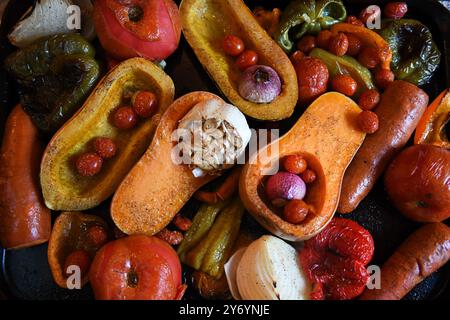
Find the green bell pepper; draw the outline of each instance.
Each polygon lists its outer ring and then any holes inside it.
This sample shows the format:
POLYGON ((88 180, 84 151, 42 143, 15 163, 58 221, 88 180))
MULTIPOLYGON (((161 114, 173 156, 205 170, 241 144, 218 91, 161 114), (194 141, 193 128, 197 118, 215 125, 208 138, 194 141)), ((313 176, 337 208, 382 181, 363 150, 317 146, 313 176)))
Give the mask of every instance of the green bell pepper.
POLYGON ((40 40, 25 48, 18 50, 7 57, 5 61, 5 67, 17 82, 19 95, 24 109, 31 117, 33 121, 41 130, 51 133, 55 131, 77 111, 96 83, 100 74, 100 67, 94 58, 95 51, 91 44, 78 34, 74 33, 48 37, 40 40))
POLYGON ((344 21, 347 15, 345 7, 341 0, 293 0, 286 8, 282 14, 279 25, 274 37, 277 42, 286 52, 290 52, 294 46, 294 42, 306 34, 316 34, 323 29, 327 29, 336 23, 344 21))
POLYGON ((358 88, 356 92, 354 97, 357 98, 364 91, 370 89, 374 89, 375 87, 372 80, 372 75, 370 71, 359 63, 357 60, 349 56, 345 56, 339 57, 329 52, 319 48, 316 48, 311 51, 310 56, 320 59, 327 66, 331 79, 337 75, 342 74, 348 74, 357 82, 358 88))
POLYGON ((416 85, 424 85, 429 81, 439 65, 440 61, 440 53, 432 38, 432 34, 428 28, 417 20, 407 19, 402 19, 398 20, 387 20, 383 22, 382 28, 379 33, 386 41, 392 50, 393 55, 391 67, 397 79, 405 80, 416 85))

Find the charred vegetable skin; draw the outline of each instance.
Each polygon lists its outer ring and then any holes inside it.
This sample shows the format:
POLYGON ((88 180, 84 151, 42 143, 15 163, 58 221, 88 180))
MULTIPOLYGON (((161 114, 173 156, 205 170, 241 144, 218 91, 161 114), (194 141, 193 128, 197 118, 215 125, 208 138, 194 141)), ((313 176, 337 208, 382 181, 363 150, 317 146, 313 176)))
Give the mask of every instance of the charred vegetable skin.
POLYGON ((345 20, 347 13, 342 1, 338 0, 297 0, 290 3, 283 12, 279 26, 275 34, 275 39, 282 48, 288 52, 292 50, 295 41, 299 39, 306 34, 315 34, 324 29, 329 29, 332 25, 345 20))
POLYGON ((37 42, 8 56, 5 62, 6 69, 16 80, 20 97, 25 110, 32 118, 33 122, 43 131, 54 132, 67 120, 72 116, 87 96, 97 81, 100 72, 98 62, 94 59, 95 51, 91 44, 78 34, 67 34, 48 37, 37 42))
POLYGON ((428 82, 438 67, 440 62, 440 53, 432 38, 432 35, 429 29, 418 21, 410 19, 402 19, 400 20, 389 20, 385 22, 380 34, 389 44, 393 53, 391 67, 397 79, 404 80, 420 86, 428 82))
POLYGON ((218 279, 223 275, 224 269, 224 265, 231 255, 239 233, 242 216, 244 212, 244 208, 240 200, 237 198, 230 203, 225 205, 224 203, 212 206, 206 206, 202 207, 195 217, 192 225, 178 251, 179 256, 183 262, 197 270, 200 270, 218 279))

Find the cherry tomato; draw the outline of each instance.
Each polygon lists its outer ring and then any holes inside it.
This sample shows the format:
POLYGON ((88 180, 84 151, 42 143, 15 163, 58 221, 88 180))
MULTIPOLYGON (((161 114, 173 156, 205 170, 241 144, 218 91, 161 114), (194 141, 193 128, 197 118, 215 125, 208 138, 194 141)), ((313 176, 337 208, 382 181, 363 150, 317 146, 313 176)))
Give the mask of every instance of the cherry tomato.
POLYGON ((94 147, 97 154, 104 159, 108 159, 114 157, 116 153, 116 146, 113 140, 109 138, 103 137, 99 137, 94 139, 94 147))
POLYGON ((65 260, 63 273, 69 276, 74 272, 68 272, 68 268, 71 266, 78 266, 80 269, 81 276, 85 276, 88 272, 90 267, 91 261, 91 260, 88 253, 84 250, 75 250, 68 255, 65 260))
POLYGON ((313 170, 309 169, 306 169, 300 176, 305 183, 308 184, 309 184, 315 181, 316 179, 316 174, 313 170))
POLYGON ((401 19, 406 14, 408 10, 408 5, 404 2, 392 2, 385 5, 384 10, 384 14, 386 18, 393 19, 401 19))
POLYGON ((349 43, 347 36, 343 33, 339 33, 331 37, 328 49, 330 52, 338 56, 342 56, 346 54, 348 49, 349 43))
POLYGON ((236 61, 236 65, 242 70, 244 70, 249 67, 257 64, 258 60, 258 54, 254 51, 250 50, 246 50, 238 57, 236 61))
POLYGON ((151 116, 156 112, 158 103, 158 99, 155 93, 148 91, 138 91, 133 95, 132 100, 133 108, 135 112, 139 117, 143 118, 147 118, 151 116))
POLYGON ((305 55, 302 51, 298 50, 297 50, 291 54, 290 59, 293 64, 295 64, 299 62, 299 61, 305 57, 305 55))
POLYGON ((318 47, 326 50, 328 49, 331 38, 333 36, 331 31, 327 30, 323 30, 319 32, 319 33, 316 40, 316 43, 318 47))
POLYGON ((374 133, 378 130, 379 124, 378 116, 373 112, 372 111, 364 110, 359 114, 357 119, 359 127, 360 127, 361 131, 370 134, 374 133))
POLYGON ((332 89, 336 91, 346 95, 350 97, 354 95, 357 89, 357 83, 351 76, 347 75, 338 75, 333 78, 331 83, 332 89))
POLYGON ((93 225, 88 229, 87 234, 88 238, 93 245, 98 248, 102 246, 107 242, 108 238, 107 232, 106 231, 104 227, 97 225, 93 225))
POLYGON ((351 56, 357 56, 359 53, 361 49, 362 44, 360 39, 356 36, 352 34, 347 34, 348 43, 348 47, 347 54, 351 56))
POLYGON ((364 23, 359 19, 355 16, 351 15, 347 17, 346 22, 346 23, 351 24, 357 26, 359 26, 364 27, 364 23))
POLYGON ((307 36, 302 37, 297 44, 297 49, 298 49, 303 52, 303 53, 308 54, 316 47, 316 39, 314 36, 310 35, 305 35, 307 36))
POLYGON ((127 130, 132 128, 136 125, 137 121, 137 116, 135 112, 132 107, 127 106, 123 106, 116 109, 113 114, 112 121, 113 125, 119 129, 127 130))
POLYGON ((299 174, 305 171, 307 167, 307 163, 305 159, 302 156, 298 155, 288 155, 290 156, 286 156, 283 160, 283 166, 285 170, 291 173, 298 174, 299 174))
POLYGON ((283 216, 286 221, 292 224, 299 224, 304 221, 304 220, 307 216, 309 212, 309 210, 308 206, 304 201, 300 200, 290 200, 286 205, 283 210, 283 216))
POLYGON ((395 77, 394 73, 392 71, 383 69, 379 69, 375 74, 375 82, 377 86, 378 87, 384 89, 385 89, 394 81, 395 77))
POLYGON ((245 47, 244 42, 240 38, 233 35, 227 35, 223 40, 222 46, 224 51, 227 55, 233 56, 237 56, 241 54, 244 51, 245 47))
POLYGON ((358 61, 364 66, 370 69, 374 68, 379 64, 380 60, 379 54, 377 49, 373 47, 363 47, 360 52, 358 56, 358 61))
POLYGON ((373 89, 370 89, 365 91, 360 95, 358 103, 361 109, 364 110, 370 110, 376 107, 380 101, 380 95, 377 90, 373 89))
POLYGON ((84 153, 77 158, 76 163, 76 168, 78 172, 81 176, 87 176, 85 177, 93 176, 97 174, 101 171, 103 160, 98 154, 94 153, 84 153))

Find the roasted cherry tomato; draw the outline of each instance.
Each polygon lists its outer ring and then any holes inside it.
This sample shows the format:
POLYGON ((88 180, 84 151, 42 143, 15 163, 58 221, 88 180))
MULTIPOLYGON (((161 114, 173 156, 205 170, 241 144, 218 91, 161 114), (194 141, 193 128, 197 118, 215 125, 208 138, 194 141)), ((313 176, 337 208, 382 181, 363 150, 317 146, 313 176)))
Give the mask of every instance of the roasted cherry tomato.
POLYGON ((326 50, 328 49, 331 38, 334 35, 328 30, 323 30, 319 32, 319 33, 316 40, 316 43, 318 47, 326 50))
POLYGON ((133 109, 138 116, 142 118, 147 118, 153 115, 157 110, 158 103, 158 99, 155 93, 148 91, 138 91, 133 95, 132 100, 133 109))
POLYGON ((359 19, 355 16, 351 15, 347 17, 346 22, 346 23, 351 24, 357 26, 359 26, 364 27, 364 23, 359 19))
POLYGON ((258 54, 254 51, 250 50, 246 50, 238 57, 236 61, 236 65, 242 70, 244 70, 249 67, 257 64, 258 60, 258 54))
POLYGON ((73 266, 78 266, 80 269, 80 275, 82 276, 86 275, 89 271, 90 266, 91 264, 91 260, 87 251, 83 250, 76 250, 72 252, 71 252, 66 258, 64 265, 64 273, 68 276, 69 276, 74 272, 70 272, 70 267, 73 266))
POLYGON ((103 161, 102 157, 95 153, 89 152, 90 153, 85 153, 79 156, 76 161, 76 168, 79 174, 82 176, 90 177, 95 175, 99 173, 100 172, 102 167, 103 161))
POLYGON ((116 146, 113 140, 109 138, 103 137, 99 137, 94 139, 94 147, 97 154, 104 159, 108 159, 114 157, 116 153, 116 146))
POLYGON ((307 216, 309 212, 309 208, 308 206, 304 201, 300 200, 290 200, 286 205, 283 210, 283 216, 286 221, 292 224, 299 224, 303 222, 307 216))
POLYGON ((383 11, 386 18, 393 19, 401 19, 406 14, 408 10, 408 5, 404 2, 393 2, 386 4, 383 11))
POLYGON ((286 156, 283 160, 283 166, 285 170, 291 173, 298 174, 299 174, 305 171, 307 167, 307 163, 305 159, 302 156, 298 155, 288 155, 290 156, 286 156))
POLYGON ((309 184, 315 181, 316 179, 316 174, 313 170, 309 169, 306 169, 300 176, 305 183, 308 184, 309 184))
POLYGON ((128 106, 118 107, 113 113, 112 120, 113 125, 119 129, 127 130, 132 128, 136 125, 137 121, 137 115, 133 108, 128 106))
POLYGON ((108 236, 107 232, 105 228, 99 225, 92 225, 87 231, 87 236, 92 245, 99 248, 100 247, 104 245, 107 241, 108 240, 108 236))
POLYGON ((307 36, 303 36, 298 42, 297 45, 297 49, 307 54, 316 47, 316 39, 314 36, 310 35, 305 35, 307 36))
POLYGON ((333 78, 331 83, 332 89, 336 91, 346 95, 350 97, 354 95, 357 90, 357 83, 351 76, 347 75, 338 75, 333 78))
POLYGON ((360 52, 358 56, 358 61, 364 66, 370 69, 375 68, 379 63, 380 62, 380 58, 379 53, 376 48, 372 47, 363 47, 360 52))
POLYGON ((370 89, 365 91, 360 95, 358 103, 361 109, 364 110, 371 110, 377 106, 380 101, 380 95, 377 90, 373 89, 370 89))
POLYGON ((306 57, 302 59, 294 66, 296 70, 299 88, 299 100, 300 104, 307 104, 311 102, 316 98, 325 92, 327 88, 329 77, 329 73, 327 67, 320 59, 311 57, 306 57))
POLYGON ((362 44, 360 39, 356 36, 352 34, 347 34, 348 44, 347 56, 348 55, 353 56, 353 57, 358 55, 361 49, 362 44))
POLYGON ((359 114, 357 118, 358 120, 358 124, 361 130, 362 131, 369 134, 375 133, 378 129, 379 123, 378 117, 374 112, 366 110, 364 110, 359 114))
POLYGON ((375 84, 380 88, 385 89, 394 81, 395 77, 394 73, 391 70, 381 69, 376 72, 374 77, 375 79, 375 84))
POLYGON ((222 46, 224 51, 227 55, 233 56, 237 56, 241 54, 245 49, 245 46, 243 40, 238 37, 231 35, 227 35, 223 40, 222 46))
POLYGON ((346 54, 348 49, 349 43, 347 36, 343 33, 336 33, 338 34, 332 36, 328 47, 328 51, 329 51, 337 56, 342 56, 346 54))

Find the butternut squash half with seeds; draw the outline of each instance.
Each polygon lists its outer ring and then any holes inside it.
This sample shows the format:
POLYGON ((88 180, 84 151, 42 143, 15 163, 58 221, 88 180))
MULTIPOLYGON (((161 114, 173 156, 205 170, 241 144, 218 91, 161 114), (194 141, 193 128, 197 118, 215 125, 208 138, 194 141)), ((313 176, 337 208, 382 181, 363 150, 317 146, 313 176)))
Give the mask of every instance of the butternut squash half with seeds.
POLYGON ((242 0, 183 0, 180 5, 180 11, 183 34, 194 51, 197 57, 225 96, 246 115, 261 120, 279 120, 287 118, 293 113, 298 97, 298 87, 296 74, 294 68, 289 59, 283 51, 258 23, 252 13, 242 0), (260 104, 247 101, 239 94, 238 87, 242 72, 237 66, 233 57, 227 55, 222 48, 222 41, 226 35, 233 35, 242 39, 246 48, 255 51, 259 57, 258 64, 269 66, 277 72, 280 78, 282 86, 280 95, 270 103, 260 104))

